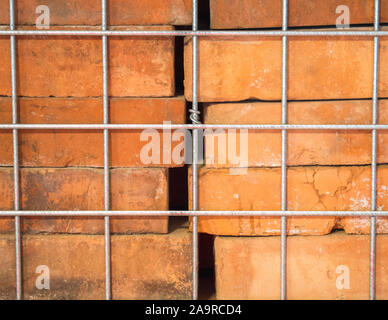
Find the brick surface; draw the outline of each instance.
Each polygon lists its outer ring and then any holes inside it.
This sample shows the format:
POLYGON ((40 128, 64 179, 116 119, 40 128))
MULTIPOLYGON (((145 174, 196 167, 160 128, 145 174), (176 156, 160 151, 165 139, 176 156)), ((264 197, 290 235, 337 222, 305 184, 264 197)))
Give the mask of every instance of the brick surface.
MULTIPOLYGON (((39 168, 22 168, 20 172, 21 210, 104 210, 104 184, 103 169, 57 168, 53 169, 39 168)), ((111 170, 111 210, 168 210, 168 169, 147 168, 137 169, 120 168, 111 170)), ((100 234, 104 232, 104 225, 102 217, 87 218, 83 217, 61 218, 56 217, 40 218, 22 218, 22 231, 32 233, 44 232, 61 233, 85 233, 100 234)), ((168 217, 117 217, 111 219, 111 233, 141 233, 145 232, 168 233, 168 217)), ((0 210, 13 210, 13 169, 3 167, 0 171, 0 188, 2 196, 0 200, 0 210)), ((13 232, 13 218, 0 218, 0 233, 13 232)))
MULTIPOLYGON (((211 28, 216 29, 264 28, 271 27, 282 27, 282 0, 210 0, 211 20, 211 28)), ((374 20, 374 0, 328 0, 322 1, 300 0, 289 1, 288 18, 288 26, 303 26, 336 25, 337 18, 341 16, 342 11, 338 15, 336 12, 337 6, 344 5, 348 6, 350 15, 350 24, 372 24, 374 20)), ((381 0, 380 22, 388 22, 388 0, 381 0)))
MULTIPOLYGON (((186 229, 178 229, 167 235, 123 235, 111 236, 112 299, 190 299, 192 290, 192 261, 191 235, 186 229)), ((105 299, 105 287, 104 236, 74 235, 29 235, 23 237, 22 245, 23 275, 23 291, 25 299, 105 299), (37 276, 36 269, 40 264, 48 267, 50 271, 50 290, 37 290, 36 285, 37 276)), ((14 238, 10 235, 0 235, 0 267, 2 271, 0 275, 0 299, 15 299, 15 257, 14 238)))
MULTIPOLYGON (((78 166, 97 166, 102 167, 104 163, 103 148, 103 134, 101 130, 20 130, 19 135, 20 164, 24 166, 55 167, 78 166)), ((102 103, 101 98, 74 99, 28 98, 20 98, 19 103, 19 119, 20 123, 71 124, 94 124, 103 123, 102 103)), ((183 97, 174 98, 158 99, 115 98, 110 100, 110 123, 117 123, 162 124, 165 120, 175 124, 185 123, 185 101, 183 97)), ((175 166, 181 165, 173 161, 163 164, 163 135, 160 133, 160 163, 145 164, 141 159, 141 152, 149 141, 141 141, 142 130, 111 130, 110 135, 110 165, 114 167, 175 166)), ((12 131, 0 130, 0 165, 9 166, 13 165, 12 144, 12 131)), ((12 123, 12 113, 11 98, 0 98, 0 123, 12 123)), ((179 142, 169 141, 173 149, 179 142)))
MULTIPOLYGON (((308 210, 312 211, 321 210, 370 210, 370 167, 364 166, 347 166, 345 167, 293 167, 288 169, 287 177, 288 181, 287 196, 289 210, 308 210)), ((199 210, 281 210, 281 172, 280 168, 249 168, 246 175, 231 175, 228 169, 222 169, 202 168, 199 173, 199 210)), ((279 235, 281 226, 279 217, 210 217, 198 217, 198 231, 218 235, 238 235, 243 236, 266 235, 279 235)), ((338 217, 288 217, 287 234, 292 235, 322 235, 330 233, 334 228, 344 228, 348 232, 369 232, 368 225, 364 219, 358 217, 342 219, 338 217)), ((388 206, 388 195, 387 191, 388 177, 388 168, 380 165, 378 169, 377 192, 377 210, 386 210, 388 206)), ((388 222, 386 218, 379 217, 377 221, 377 233, 388 233, 388 222)), ((192 180, 189 176, 189 186, 192 180)))
MULTIPOLYGON (((287 135, 288 143, 288 150, 287 165, 334 165, 371 164, 371 131, 358 131, 290 130, 287 135)), ((288 124, 372 124, 372 101, 322 101, 320 102, 289 102, 288 107, 288 124)), ((208 124, 281 124, 281 103, 275 102, 252 102, 250 103, 239 103, 211 104, 204 108, 204 121, 208 124)), ((263 130, 248 130, 248 167, 262 167, 281 166, 281 131, 263 130)), ((231 167, 240 165, 233 162, 227 146, 230 141, 236 136, 236 153, 242 157, 245 153, 241 151, 239 130, 221 133, 214 130, 206 135, 205 142, 208 138, 208 148, 205 144, 206 165, 214 167, 231 167), (221 155, 227 155, 225 161, 221 155), (211 146, 214 138, 214 147, 211 146)), ((388 163, 388 135, 386 131, 379 131, 378 138, 378 163, 388 163)), ((388 100, 379 100, 379 124, 388 124, 388 100)))
MULTIPOLYGON (((214 38, 207 37, 199 39, 199 62, 198 87, 199 101, 207 102, 239 101, 248 99, 271 100, 281 100, 281 69, 282 54, 280 38, 258 37, 242 37, 214 38)), ((288 94, 288 100, 316 100, 372 98, 373 65, 373 43, 372 39, 314 37, 314 41, 306 38, 289 38, 288 94)), ((388 73, 382 71, 388 69, 388 46, 386 38, 382 38, 380 44, 379 97, 388 97, 388 73)), ((185 52, 185 95, 188 100, 192 100, 192 47, 190 39, 186 39, 185 52)))
MULTIPOLYGON (((18 53, 18 92, 19 96, 40 97, 44 96, 67 97, 91 97, 102 96, 102 42, 100 37, 18 37, 16 41, 18 53)), ((154 96, 173 96, 175 91, 174 84, 174 39, 170 37, 113 37, 108 43, 109 57, 109 96, 134 96, 139 97, 154 96)), ((0 37, 0 49, 2 53, 0 60, 0 95, 11 96, 10 60, 9 49, 10 44, 9 37, 0 37)), ((134 30, 171 30, 172 26, 115 28, 119 30, 129 29, 134 30)))
MULTIPOLYGON (((287 299, 369 299, 369 235, 353 236, 347 235, 343 232, 337 232, 332 234, 323 236, 289 237, 287 241, 287 299), (345 286, 344 279, 349 279, 349 286, 345 286)), ((280 237, 216 237, 215 244, 216 276, 216 294, 218 299, 280 299, 280 237)), ((388 257, 388 236, 378 236, 376 254, 376 299, 388 299, 388 270, 386 266, 388 257)))
MULTIPOLYGON (((129 0, 107 0, 108 20, 110 25, 147 25, 152 24, 175 25, 186 25, 191 24, 192 4, 192 0, 145 0, 141 1, 129 0)), ((36 19, 41 15, 36 13, 36 8, 40 5, 45 5, 49 7, 50 11, 50 25, 101 25, 101 0, 84 0, 81 2, 77 0, 57 1, 59 0, 17 0, 15 2, 17 6, 16 17, 17 24, 22 25, 36 25, 36 19)), ((9 24, 9 3, 7 2, 0 7, 0 24, 9 24)))

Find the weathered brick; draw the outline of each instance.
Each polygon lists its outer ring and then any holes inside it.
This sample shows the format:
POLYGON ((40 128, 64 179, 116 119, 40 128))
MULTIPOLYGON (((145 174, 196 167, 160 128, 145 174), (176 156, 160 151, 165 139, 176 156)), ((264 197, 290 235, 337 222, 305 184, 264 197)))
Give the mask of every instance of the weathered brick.
MULTIPOLYGON (((287 242, 287 299, 310 299, 315 300, 326 299, 330 300, 339 299, 369 299, 369 253, 370 245, 369 236, 364 235, 360 236, 348 235, 343 232, 336 232, 330 235, 318 236, 288 237, 287 242), (349 279, 349 286, 345 286, 344 279, 349 279)), ((216 237, 215 244, 216 279, 216 295, 218 299, 280 299, 280 237, 216 237)), ((388 299, 388 274, 386 266, 388 257, 388 236, 377 236, 376 263, 376 299, 388 299)))
MULTIPOLYGON (((104 182, 103 169, 57 168, 53 169, 41 168, 22 168, 20 172, 21 196, 21 210, 104 210, 104 182)), ((168 169, 146 168, 137 169, 133 168, 111 169, 110 177, 111 183, 111 210, 168 210, 168 169)), ((30 233, 46 232, 59 233, 85 233, 100 234, 104 232, 103 218, 97 217, 43 217, 24 217, 22 221, 22 231, 30 233)), ((168 233, 168 217, 144 217, 111 217, 111 233, 141 233, 145 232, 168 233)), ((0 168, 0 188, 2 196, 0 200, 0 210, 13 210, 13 170, 9 168, 0 168)), ((0 218, 0 233, 13 232, 13 218, 0 218)))
MULTIPOLYGON (((22 240, 23 282, 24 299, 105 299, 105 281, 104 236, 76 235, 25 235, 22 240), (40 290, 35 287, 38 276, 36 269, 40 264, 48 267, 50 271, 50 290, 40 290)), ((192 262, 191 236, 187 229, 178 229, 168 235, 116 235, 111 237, 112 299, 190 299, 192 290, 191 274, 192 262)), ((0 299, 15 299, 15 257, 14 238, 10 235, 0 235, 0 270, 0 299)))
MULTIPOLYGON (((103 146, 103 134, 101 130, 20 130, 19 135, 20 165, 24 166, 43 167, 90 166, 102 167, 104 163, 103 146)), ((100 98, 75 98, 69 99, 55 98, 20 98, 19 103, 19 122, 27 124, 35 123, 52 124, 94 124, 103 123, 102 102, 100 98)), ((185 101, 183 97, 176 98, 113 98, 110 102, 110 123, 117 123, 162 124, 165 120, 175 124, 185 123, 185 101)), ((110 135, 110 165, 114 167, 179 166, 175 161, 163 162, 162 156, 159 163, 145 164, 141 159, 141 151, 148 141, 141 141, 142 130, 111 130, 110 135)), ((12 130, 0 130, 0 165, 11 166, 13 162, 12 135, 12 130)), ((12 123, 12 113, 11 98, 0 98, 0 123, 12 123)), ((160 133, 160 156, 163 155, 163 137, 160 133)), ((179 142, 169 141, 173 149, 179 142)))
MULTIPOLYGON (((108 20, 110 25, 147 25, 151 24, 172 25, 186 25, 191 24, 192 4, 192 0, 145 0, 141 1, 127 0, 107 0, 108 20)), ((36 20, 40 15, 35 12, 38 5, 45 5, 49 7, 50 11, 50 26, 63 25, 101 25, 101 0, 84 0, 81 2, 77 0, 57 1, 59 0, 15 0, 17 6, 16 19, 18 25, 36 25, 36 20)), ((9 3, 7 2, 2 4, 0 11, 0 24, 9 24, 9 3)))
MULTIPOLYGON (((100 37, 39 37, 18 37, 16 41, 18 55, 18 92, 19 96, 40 97, 44 96, 67 97, 94 97, 102 95, 102 42, 100 37)), ((130 96, 141 97, 173 96, 175 91, 174 84, 174 39, 170 37, 111 37, 108 45, 109 57, 109 96, 130 96)), ((9 37, 0 37, 0 49, 2 53, 0 60, 0 95, 11 96, 10 60, 9 56, 10 46, 9 37)), ((120 30, 128 29, 135 30, 173 30, 170 26, 114 28, 120 30)), ((93 30, 98 28, 88 28, 93 30)))
MULTIPOLYGON (((307 210, 311 211, 324 210, 337 210, 341 211, 350 210, 370 210, 370 167, 363 166, 327 167, 292 167, 288 169, 287 176, 288 181, 287 190, 288 210, 307 210)), ((201 168, 199 175, 199 210, 208 210, 212 211, 225 210, 281 210, 281 168, 249 168, 246 175, 231 175, 228 169, 201 168)), ((198 231, 218 235, 239 235, 243 236, 266 235, 279 235, 281 226, 279 217, 215 217, 207 216, 198 218, 198 231)), ((322 235, 330 233, 333 229, 348 226, 344 229, 349 232, 357 227, 365 232, 369 232, 364 220, 359 217, 342 219, 338 217, 312 216, 308 217, 288 217, 287 234, 292 235, 322 235)), ((388 206, 388 195, 387 191, 388 179, 388 166, 378 166, 377 193, 377 206, 379 210, 386 210, 388 206)), ((377 221, 377 233, 388 233, 388 222, 386 218, 379 217, 377 221)), ((189 186, 191 183, 191 176, 189 176, 189 186)), ((191 188, 189 188, 190 194, 191 203, 191 188)))
MULTIPOLYGON (((235 37, 222 38, 208 37, 199 39, 199 60, 198 89, 199 101, 206 102, 231 101, 239 101, 248 99, 271 100, 281 100, 282 43, 281 38, 261 37, 235 37)), ((290 37, 289 41, 288 66, 288 100, 308 100, 353 99, 372 98, 373 62, 373 40, 364 38, 327 37, 301 38, 290 37)), ((388 43, 386 38, 381 38, 380 45, 379 97, 388 97, 388 73, 382 71, 388 69, 388 43)), ((185 95, 188 100, 192 100, 192 49, 191 40, 187 38, 185 48, 185 95)))
MULTIPOLYGON (((264 28, 271 27, 282 27, 282 0, 210 0, 211 24, 211 28, 216 29, 264 28)), ((289 1, 288 14, 288 26, 303 26, 336 25, 337 18, 341 15, 342 11, 338 15, 336 12, 337 7, 341 5, 348 6, 350 15, 350 24, 372 24, 374 20, 374 0, 328 0, 322 1, 300 0, 289 1)), ((388 22, 388 0, 381 0, 380 22, 388 22)))
MULTIPOLYGON (((288 143, 288 150, 287 165, 354 165, 371 163, 371 131, 303 130, 290 130, 287 135, 288 143)), ((288 107, 288 124, 372 124, 372 101, 321 101, 319 102, 289 102, 288 107)), ((249 103, 238 103, 210 104, 205 107, 204 118, 206 124, 281 124, 281 102, 251 102, 249 103)), ((247 150, 249 167, 264 167, 281 166, 281 132, 274 130, 249 130, 247 150)), ((230 141, 236 136, 236 149, 237 155, 244 156, 245 152, 241 152, 240 131, 230 131, 224 130, 222 134, 214 130, 206 135, 205 142, 209 143, 207 149, 205 144, 206 165, 214 167, 231 167, 241 165, 233 162, 227 146, 230 141), (212 141, 215 141, 212 149, 212 141)), ((378 163, 388 163, 388 135, 386 131, 378 131, 378 163)), ((379 124, 388 124, 388 100, 379 100, 379 124)))

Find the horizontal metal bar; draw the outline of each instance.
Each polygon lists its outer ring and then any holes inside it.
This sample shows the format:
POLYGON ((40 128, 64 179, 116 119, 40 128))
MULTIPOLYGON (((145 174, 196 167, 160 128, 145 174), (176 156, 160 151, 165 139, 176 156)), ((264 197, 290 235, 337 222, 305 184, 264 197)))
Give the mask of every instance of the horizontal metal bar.
POLYGON ((0 129, 22 129, 35 130, 42 129, 47 130, 56 129, 73 130, 71 129, 92 130, 104 130, 102 129, 118 130, 129 129, 127 130, 144 129, 158 129, 162 130, 175 129, 240 129, 263 130, 345 130, 388 130, 388 124, 374 125, 373 124, 359 125, 330 124, 316 125, 312 125, 306 124, 302 125, 294 124, 243 124, 0 124, 0 129))
POLYGON ((296 31, 275 31, 271 30, 265 31, 261 30, 247 31, 212 31, 208 30, 200 31, 168 30, 109 30, 105 31, 99 30, 0 30, 0 36, 8 36, 12 35, 19 36, 265 36, 280 36, 278 37, 287 36, 345 36, 360 37, 388 36, 388 31, 350 31, 302 31, 304 30, 296 31))
POLYGON ((64 216, 82 216, 86 217, 111 216, 364 216, 368 217, 375 216, 388 216, 388 211, 77 211, 23 211, 25 210, 18 211, 12 210, 14 211, 0 211, 0 217, 24 216, 31 217, 64 216))

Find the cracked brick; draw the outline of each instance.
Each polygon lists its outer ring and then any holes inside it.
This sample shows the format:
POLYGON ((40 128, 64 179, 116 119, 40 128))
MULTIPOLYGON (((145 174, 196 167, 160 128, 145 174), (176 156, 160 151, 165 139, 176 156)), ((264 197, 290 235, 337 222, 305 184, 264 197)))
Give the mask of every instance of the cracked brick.
MULTIPOLYGON (((334 167, 327 166, 323 167, 292 167, 287 170, 287 210, 314 211, 357 211, 370 210, 370 166, 356 166, 334 167)), ((237 210, 281 210, 281 168, 249 168, 246 175, 231 175, 228 169, 218 169, 202 167, 199 172, 199 210, 237 210)), ((216 235, 252 236, 258 235, 279 235, 281 226, 279 217, 213 217, 207 216, 198 218, 198 231, 216 235)), ((322 235, 330 233, 334 229, 344 229, 349 233, 369 233, 368 226, 362 217, 337 217, 321 216, 289 217, 287 221, 287 235, 322 235)), ((378 210, 386 210, 388 206, 388 167, 384 165, 378 167, 377 190, 378 194, 377 203, 378 210)), ((379 217, 377 221, 377 233, 387 233, 388 223, 387 218, 379 217)), ((189 176, 189 186, 191 182, 191 176, 189 176)))

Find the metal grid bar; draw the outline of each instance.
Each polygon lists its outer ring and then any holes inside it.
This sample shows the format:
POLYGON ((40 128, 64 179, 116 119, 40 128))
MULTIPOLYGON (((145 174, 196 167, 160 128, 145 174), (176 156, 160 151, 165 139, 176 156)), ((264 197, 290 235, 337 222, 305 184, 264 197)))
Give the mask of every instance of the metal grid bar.
POLYGON ((345 217, 354 216, 366 216, 364 217, 379 216, 384 217, 388 216, 388 211, 288 211, 290 210, 284 211, 229 211, 223 210, 217 211, 181 210, 175 211, 171 210, 153 211, 127 211, 123 210, 115 211, 106 211, 102 210, 84 211, 77 210, 71 211, 49 211, 39 210, 33 211, 29 210, 19 211, 11 210, 9 211, 0 211, 0 217, 15 216, 26 216, 30 217, 51 216, 64 216, 68 217, 72 216, 81 217, 117 216, 141 216, 145 215, 150 216, 228 216, 255 216, 268 217, 291 216, 341 216, 345 217))
POLYGON ((148 129, 162 129, 166 130, 171 129, 218 129, 223 128, 236 129, 269 130, 348 130, 388 130, 388 125, 343 125, 339 124, 315 125, 269 124, 258 125, 250 124, 180 124, 0 124, 0 129, 38 130, 42 129, 46 130, 56 129, 71 130, 75 129, 90 130, 102 130, 106 129, 113 130, 120 130, 125 129, 125 130, 148 129))
MULTIPOLYGON (((197 87, 198 83, 198 40, 197 36, 193 36, 192 41, 192 99, 191 119, 193 124, 199 124, 198 95, 197 97, 198 89, 197 87)), ((192 210, 194 211, 198 210, 198 129, 194 129, 193 133, 192 156, 193 160, 192 167, 192 210)), ((199 264, 198 249, 198 221, 197 216, 194 216, 192 220, 192 230, 193 236, 192 240, 193 258, 193 300, 198 300, 198 268, 199 264)), ((198 31, 198 0, 192 0, 192 12, 193 10, 192 19, 192 31, 198 31)))
POLYGON ((376 37, 388 36, 388 31, 307 31, 243 31, 204 31, 200 30, 196 31, 187 31, 177 30, 173 31, 161 30, 128 30, 124 31, 112 30, 103 31, 93 30, 0 30, 0 36, 8 36, 12 35, 19 36, 23 35, 28 36, 111 36, 202 36, 252 36, 271 37, 276 36, 280 37, 287 36, 300 36, 304 37, 327 36, 367 37, 376 37))
MULTIPOLYGON (((287 137, 287 132, 284 128, 281 134, 281 210, 286 212, 287 208, 287 137)), ((282 215, 281 220, 281 281, 280 286, 281 296, 281 300, 286 300, 286 265, 287 243, 287 217, 282 215)), ((282 39, 282 112, 282 124, 284 125, 288 123, 287 96, 287 36, 283 36, 282 39)), ((282 23, 282 30, 287 31, 288 9, 288 0, 283 0, 282 23)))
MULTIPOLYGON (((376 281, 375 277, 376 263, 376 217, 371 215, 370 222, 370 300, 375 300, 375 285, 376 281)), ((378 118, 378 78, 379 56, 379 38, 374 36, 373 71, 373 111, 372 120, 374 125, 377 124, 378 118)), ((372 131, 372 154, 371 161, 372 159, 371 170, 371 210, 376 211, 376 193, 377 181, 376 177, 377 171, 377 132, 374 128, 372 131)), ((378 32, 379 28, 380 0, 375 0, 374 25, 374 30, 378 32)))
POLYGON ((106 299, 111 299, 110 254, 109 216, 134 216, 146 214, 152 216, 193 216, 193 299, 198 299, 198 216, 281 216, 281 299, 286 299, 286 216, 371 216, 370 287, 370 298, 375 299, 375 276, 376 216, 388 216, 388 211, 376 211, 377 130, 388 130, 388 125, 377 125, 378 97, 378 61, 379 37, 388 36, 388 31, 379 31, 379 16, 380 0, 375 0, 375 12, 374 31, 287 31, 287 16, 288 0, 283 0, 283 22, 281 31, 198 31, 198 0, 193 0, 193 22, 192 31, 119 31, 107 30, 106 0, 101 0, 102 8, 102 30, 79 30, 75 31, 57 30, 42 31, 32 30, 15 30, 14 17, 14 1, 10 0, 10 30, 0 30, 0 35, 10 35, 12 88, 12 124, 1 124, 0 129, 13 129, 13 152, 15 211, 0 211, 0 216, 15 216, 16 262, 16 284, 17 298, 22 299, 20 216, 104 216, 106 299), (374 37, 373 103, 373 125, 287 125, 287 40, 288 36, 308 37, 325 36, 374 37), (104 124, 18 124, 17 113, 16 52, 15 37, 21 35, 54 36, 102 36, 103 72, 103 102, 104 124), (190 117, 193 123, 183 125, 109 124, 108 71, 108 36, 193 36, 193 103, 190 117), (198 40, 199 36, 259 36, 268 37, 277 36, 282 37, 282 125, 202 125, 199 121, 197 86, 198 82, 198 40), (99 129, 104 130, 104 211, 21 211, 19 207, 19 173, 18 150, 18 129, 77 129, 92 130, 99 129), (255 129, 268 130, 279 129, 282 133, 282 146, 281 211, 198 211, 198 130, 207 128, 255 129), (193 129, 193 150, 192 211, 110 211, 109 190, 109 130, 122 129, 147 129, 145 128, 166 129, 193 129), (286 162, 287 146, 287 130, 372 130, 371 196, 371 211, 287 211, 287 166, 286 162))
MULTIPOLYGON (((110 237, 110 216, 104 216, 104 237, 105 245, 104 249, 105 255, 105 292, 106 300, 111 300, 111 263, 110 258, 111 254, 110 237)), ((103 70, 103 120, 104 124, 109 124, 109 104, 108 81, 108 40, 107 36, 102 36, 102 48, 103 70)), ((109 133, 108 129, 104 129, 104 210, 106 211, 110 210, 110 186, 109 163, 109 133)), ((107 7, 106 0, 101 0, 102 16, 102 30, 107 31, 107 7)))
MULTIPOLYGON (((17 82, 16 55, 16 45, 15 36, 10 36, 11 74, 12 98, 12 120, 13 124, 17 124, 18 120, 17 82)), ((21 243, 20 220, 20 216, 15 216, 15 238, 16 260, 16 296, 17 300, 22 300, 22 269, 21 265, 22 261, 21 254, 21 243)), ((20 193, 19 165, 18 154, 18 130, 13 128, 13 162, 14 184, 14 207, 17 212, 20 208, 20 201, 19 197, 20 193)), ((10 29, 15 30, 15 13, 14 0, 9 0, 10 29)))

